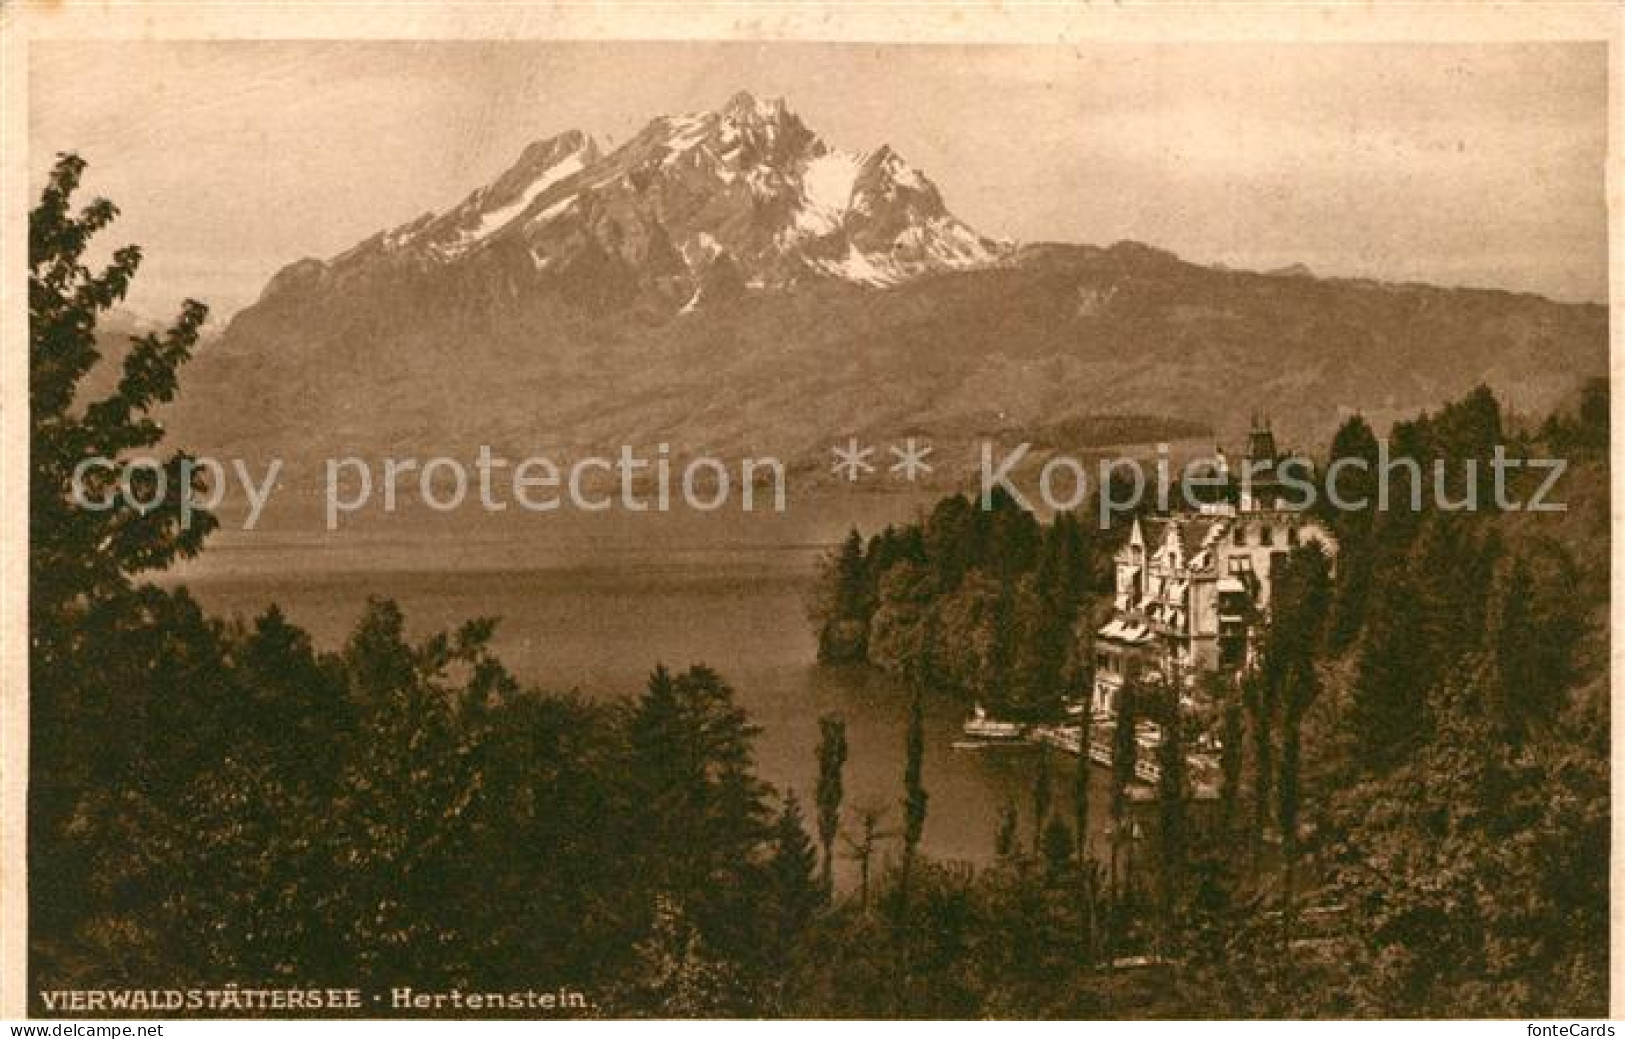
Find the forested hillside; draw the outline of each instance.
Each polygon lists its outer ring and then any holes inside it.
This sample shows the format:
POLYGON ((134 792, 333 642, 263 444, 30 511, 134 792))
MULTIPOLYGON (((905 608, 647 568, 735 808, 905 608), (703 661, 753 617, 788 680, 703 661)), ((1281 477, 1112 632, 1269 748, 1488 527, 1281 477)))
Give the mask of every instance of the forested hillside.
POLYGON ((854 530, 829 562, 813 608, 822 663, 867 663, 939 692, 955 692, 1004 715, 1041 720, 1058 714, 1062 695, 1078 688, 1081 667, 1075 630, 1111 583, 1109 553, 1113 540, 1073 513, 1062 513, 1044 525, 1000 489, 985 510, 961 495, 944 498, 923 522, 884 529, 866 542, 854 530))
MULTIPOLYGON (((1065 645, 1099 584, 1105 541, 1067 516, 1045 527, 1006 505, 987 514, 953 498, 919 530, 894 531, 840 553, 824 654, 891 665, 915 680, 907 759, 893 806, 843 804, 844 726, 830 717, 815 749, 821 778, 809 809, 756 776, 752 727, 723 677, 702 667, 656 668, 643 688, 607 704, 520 686, 489 650, 493 620, 410 641, 395 605, 372 602, 339 652, 320 652, 273 607, 248 622, 208 617, 187 593, 145 583, 176 560, 202 550, 209 524, 182 527, 175 509, 83 511, 68 496, 78 459, 164 444, 152 412, 174 396, 204 316, 200 305, 131 345, 114 387, 86 402, 78 390, 97 361, 95 320, 123 295, 141 257, 125 249, 100 273, 85 267, 86 246, 116 215, 104 201, 73 211, 81 161, 64 159, 30 221, 32 465, 30 531, 30 988, 393 985, 503 991, 541 983, 579 985, 603 1016, 1598 1016, 1608 1009, 1607 392, 1602 384, 1537 429, 1510 429, 1487 392, 1393 429, 1392 441, 1418 460, 1485 458, 1494 446, 1571 457, 1563 514, 1438 511, 1332 515, 1342 545, 1334 575, 1311 553, 1294 557, 1260 667, 1227 710, 1241 746, 1218 818, 1197 820, 1173 766, 1150 809, 1143 871, 1092 861, 1078 837, 1102 811, 1126 834, 1121 775, 1111 805, 1089 804, 1088 764, 1043 765, 1029 803, 1011 806, 993 869, 930 860, 918 848, 932 809, 920 704, 942 677, 973 692, 1001 667, 1019 707, 1086 677, 1065 645), (858 890, 832 890, 824 878, 835 853, 861 863, 858 890)), ((1372 430, 1352 419, 1331 444, 1332 457, 1374 451, 1372 430)))

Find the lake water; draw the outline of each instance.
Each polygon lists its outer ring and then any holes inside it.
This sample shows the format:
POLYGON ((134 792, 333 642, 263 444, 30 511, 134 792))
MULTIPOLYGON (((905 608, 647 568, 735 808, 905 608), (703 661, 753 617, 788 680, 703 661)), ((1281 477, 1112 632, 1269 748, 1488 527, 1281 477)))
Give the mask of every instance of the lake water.
MULTIPOLYGON (((757 744, 759 772, 778 788, 793 787, 811 813, 819 716, 833 712, 846 718, 850 751, 845 777, 846 805, 888 804, 891 827, 899 826, 909 694, 900 684, 867 668, 819 668, 805 605, 820 558, 854 522, 867 533, 913 516, 930 501, 873 493, 796 503, 784 515, 438 514, 421 510, 389 516, 360 516, 334 534, 323 531, 320 510, 294 502, 267 513, 256 532, 238 531, 230 514, 202 556, 176 574, 211 611, 254 615, 275 601, 325 648, 339 647, 371 594, 399 601, 414 634, 426 634, 480 615, 500 618, 495 648, 508 667, 525 683, 604 696, 634 694, 658 662, 675 669, 704 662, 727 678, 762 733, 757 744)), ((1037 754, 1031 747, 953 751, 966 705, 945 696, 928 698, 924 779, 930 798, 923 845, 934 857, 990 862, 1001 805, 1014 798, 1025 822, 1030 813, 1037 754)), ((1069 815, 1072 758, 1055 754, 1055 805, 1069 815)), ((1104 770, 1095 769, 1091 814, 1102 819, 1108 799, 1104 770)))

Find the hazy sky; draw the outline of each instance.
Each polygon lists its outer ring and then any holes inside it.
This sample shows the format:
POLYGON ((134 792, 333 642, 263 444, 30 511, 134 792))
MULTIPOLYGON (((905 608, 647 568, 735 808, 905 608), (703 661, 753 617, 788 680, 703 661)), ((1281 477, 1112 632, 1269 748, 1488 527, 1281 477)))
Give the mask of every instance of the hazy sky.
POLYGON ((1097 45, 1036 47, 581 43, 35 43, 30 68, 32 171, 38 184, 56 151, 75 149, 91 163, 86 185, 121 205, 116 238, 143 244, 147 259, 131 306, 160 314, 185 294, 205 299, 222 315, 252 300, 275 269, 302 256, 330 256, 373 232, 451 204, 510 165, 528 141, 578 127, 613 146, 658 114, 716 108, 738 89, 781 97, 832 145, 863 151, 887 142, 938 182, 951 208, 985 234, 1022 240, 1145 241, 1194 260, 1261 269, 1301 261, 1318 272, 1532 290, 1567 300, 1606 298, 1606 65, 1601 45, 1097 45))

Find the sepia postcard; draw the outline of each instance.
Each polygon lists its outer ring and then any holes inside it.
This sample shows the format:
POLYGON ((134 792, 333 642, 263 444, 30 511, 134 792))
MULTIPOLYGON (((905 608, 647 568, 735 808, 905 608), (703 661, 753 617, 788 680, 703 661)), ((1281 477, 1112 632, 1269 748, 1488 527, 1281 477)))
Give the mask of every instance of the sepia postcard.
POLYGON ((152 1022, 355 1019, 1516 1020, 1529 1036, 1611 1036, 1613 553, 1610 297, 1618 294, 1622 7, 1611 4, 517 4, 77 3, 0 3, 0 524, 0 879, 0 1016, 147 1028, 14 1034, 162 1036, 152 1022))

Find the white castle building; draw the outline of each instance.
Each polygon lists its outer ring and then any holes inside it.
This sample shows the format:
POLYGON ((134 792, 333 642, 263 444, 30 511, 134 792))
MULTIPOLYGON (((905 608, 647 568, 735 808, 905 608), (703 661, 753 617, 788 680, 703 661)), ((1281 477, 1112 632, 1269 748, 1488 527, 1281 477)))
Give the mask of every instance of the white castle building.
MULTIPOLYGON (((1269 617, 1272 578, 1294 547, 1313 540, 1335 558, 1336 540, 1323 523, 1302 510, 1286 507, 1275 472, 1280 461, 1270 430, 1256 425, 1249 439, 1248 460, 1253 478, 1237 487, 1223 501, 1192 512, 1135 520, 1126 543, 1115 555, 1115 604, 1110 620, 1095 632, 1092 710, 1113 715, 1125 674, 1131 669, 1158 670, 1174 662, 1185 675, 1238 669, 1250 660, 1254 634, 1269 617)), ((1219 453, 1221 474, 1226 467, 1219 453)))

